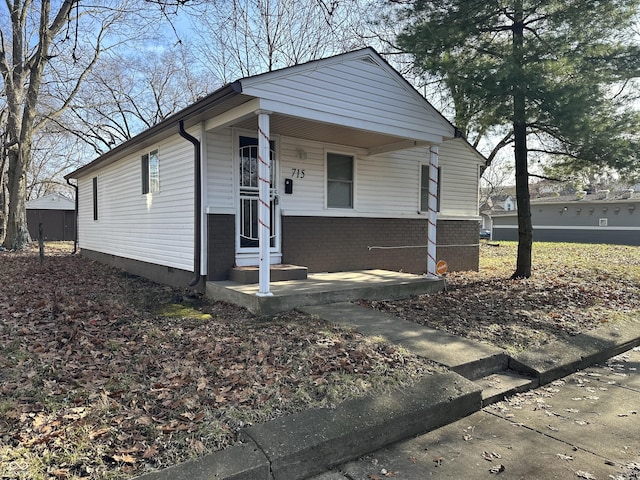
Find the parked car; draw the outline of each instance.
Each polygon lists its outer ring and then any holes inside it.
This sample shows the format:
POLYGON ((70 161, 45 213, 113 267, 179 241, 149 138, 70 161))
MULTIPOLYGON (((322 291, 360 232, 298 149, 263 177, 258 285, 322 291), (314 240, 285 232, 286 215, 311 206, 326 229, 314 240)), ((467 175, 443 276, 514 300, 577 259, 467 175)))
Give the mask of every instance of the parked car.
POLYGON ((482 239, 490 239, 491 237, 491 231, 486 229, 481 229, 479 235, 481 240, 482 239))

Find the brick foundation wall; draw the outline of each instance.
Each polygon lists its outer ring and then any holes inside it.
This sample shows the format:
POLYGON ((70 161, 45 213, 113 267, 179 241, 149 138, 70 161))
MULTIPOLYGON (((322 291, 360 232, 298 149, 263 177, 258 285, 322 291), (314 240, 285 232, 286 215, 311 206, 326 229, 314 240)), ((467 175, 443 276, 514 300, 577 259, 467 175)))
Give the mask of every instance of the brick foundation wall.
POLYGON ((235 264, 235 215, 212 214, 207 216, 208 228, 208 241, 207 245, 208 257, 207 269, 208 267, 207 279, 213 281, 229 279, 229 271, 235 264))
MULTIPOLYGON (((338 218, 326 217, 286 217, 282 218, 282 263, 306 266, 310 272, 341 271, 368 269, 383 269, 421 274, 426 272, 427 219, 338 218), (414 248, 369 249, 371 247, 418 247, 414 248)), ((479 259, 478 234, 479 226, 477 221, 462 221, 440 220, 438 224, 437 259, 447 261, 449 271, 466 270, 478 270, 479 259), (476 245, 469 247, 450 246, 445 245, 476 245)), ((235 217, 231 215, 207 215, 208 227, 208 280, 225 280, 229 278, 229 270, 235 265, 235 217)))
POLYGON ((448 265, 448 271, 461 271, 470 270, 477 271, 479 268, 479 222, 468 220, 439 220, 437 224, 437 259, 446 261, 448 265))
MULTIPOLYGON (((309 272, 342 271, 378 268, 420 274, 426 272, 427 219, 383 219, 361 218, 299 217, 283 217, 283 263, 287 263, 308 266, 309 272), (413 248, 369 249, 370 246, 394 247, 408 246, 413 248)), ((439 243, 446 244, 478 244, 478 221, 439 221, 438 225, 439 243)), ((458 270, 478 269, 478 247, 450 247, 438 246, 438 258, 446 259, 449 265, 449 271, 458 270)))
POLYGON ((414 246, 426 245, 427 220, 420 219, 332 218, 328 217, 282 217, 282 235, 283 263, 297 264, 308 267, 309 272, 342 271, 369 269, 383 269, 416 273, 424 273, 426 269, 426 248, 378 249, 369 249, 368 246, 414 246))

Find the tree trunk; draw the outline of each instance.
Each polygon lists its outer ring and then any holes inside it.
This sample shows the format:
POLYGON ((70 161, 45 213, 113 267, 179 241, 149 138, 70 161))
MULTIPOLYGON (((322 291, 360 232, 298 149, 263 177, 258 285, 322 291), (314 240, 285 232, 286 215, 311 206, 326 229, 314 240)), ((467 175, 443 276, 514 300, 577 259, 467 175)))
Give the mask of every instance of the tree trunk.
POLYGON ((39 12, 35 14, 35 6, 31 7, 31 2, 7 2, 11 19, 12 47, 8 53, 0 48, 0 72, 3 76, 8 115, 7 122, 5 145, 8 161, 8 172, 5 184, 9 192, 6 231, 3 244, 7 249, 16 250, 24 248, 31 240, 28 230, 26 213, 27 175, 30 158, 36 113, 45 64, 51 59, 50 52, 52 40, 69 21, 69 13, 78 0, 64 0, 55 4, 59 7, 58 13, 51 18, 51 0, 42 0, 39 4, 39 12), (37 25, 37 34, 32 36, 26 29, 27 24, 37 25), (25 37, 35 43, 25 48, 25 37), (34 53, 29 52, 33 48, 34 53))
POLYGON ((23 145, 22 148, 11 149, 9 153, 9 165, 7 183, 9 194, 9 206, 6 225, 6 235, 3 244, 5 248, 12 250, 19 250, 24 248, 31 240, 27 227, 26 204, 26 166, 25 159, 30 153, 28 146, 23 145))
POLYGON ((516 2, 513 30, 513 43, 515 80, 513 91, 513 108, 514 148, 516 180, 516 192, 518 219, 518 242, 516 270, 511 278, 527 278, 531 277, 532 253, 532 243, 533 233, 531 219, 528 164, 526 103, 526 78, 523 66, 524 58, 523 54, 524 38, 524 30, 522 0, 516 2))
MULTIPOLYGON (((6 229, 8 213, 8 189, 6 183, 8 165, 8 161, 6 153, 6 150, 3 146, 0 151, 0 244, 3 244, 6 234, 6 229)), ((3 144, 6 145, 6 141, 3 139, 3 144)))

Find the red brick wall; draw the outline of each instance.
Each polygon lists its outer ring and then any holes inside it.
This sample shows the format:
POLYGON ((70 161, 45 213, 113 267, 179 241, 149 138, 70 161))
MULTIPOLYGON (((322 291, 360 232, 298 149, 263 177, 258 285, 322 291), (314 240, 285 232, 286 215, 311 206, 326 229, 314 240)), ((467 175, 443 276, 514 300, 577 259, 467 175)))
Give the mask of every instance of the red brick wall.
MULTIPOLYGON (((283 217, 283 263, 287 263, 307 266, 310 272, 359 270, 377 268, 421 274, 426 271, 427 219, 419 219, 331 218, 327 217, 283 217), (370 249, 371 246, 394 247, 417 247, 413 248, 370 249)), ((438 221, 438 244, 478 244, 478 221, 438 221)), ((442 247, 438 246, 438 259, 446 259, 449 265, 449 271, 458 270, 478 269, 478 247, 442 247)))
POLYGON ((453 220, 439 220, 437 224, 437 259, 446 261, 448 265, 448 271, 457 271, 472 270, 477 271, 479 268, 479 221, 453 220))
MULTIPOLYGON (((334 218, 330 217, 286 217, 282 217, 282 237, 283 263, 306 266, 310 272, 341 271, 368 269, 385 269, 420 274, 426 272, 427 219, 334 218), (392 247, 407 246, 416 248, 368 249, 374 247, 392 247)), ((478 269, 478 234, 479 226, 477 221, 462 221, 438 220, 437 258, 447 260, 449 271, 478 269)), ((208 280, 226 280, 235 262, 235 220, 233 215, 208 215, 208 280)))

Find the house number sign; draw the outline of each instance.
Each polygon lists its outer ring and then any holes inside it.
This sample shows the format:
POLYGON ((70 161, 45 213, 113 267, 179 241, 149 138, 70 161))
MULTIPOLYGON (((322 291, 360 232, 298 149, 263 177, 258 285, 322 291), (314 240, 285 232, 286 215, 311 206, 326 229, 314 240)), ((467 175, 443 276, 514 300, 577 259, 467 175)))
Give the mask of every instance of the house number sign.
POLYGON ((293 168, 291 170, 291 174, 292 178, 296 178, 303 179, 305 176, 305 169, 293 168))

